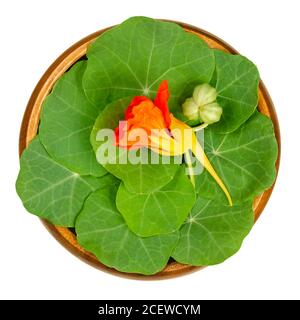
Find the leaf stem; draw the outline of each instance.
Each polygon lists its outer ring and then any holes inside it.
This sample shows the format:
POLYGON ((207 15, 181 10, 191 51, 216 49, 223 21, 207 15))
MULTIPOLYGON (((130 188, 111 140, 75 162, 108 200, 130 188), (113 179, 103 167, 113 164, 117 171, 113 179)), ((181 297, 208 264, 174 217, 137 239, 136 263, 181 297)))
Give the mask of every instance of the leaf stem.
POLYGON ((194 187, 195 189, 195 180, 193 168, 190 154, 190 153, 189 149, 185 154, 186 163, 188 168, 190 180, 192 184, 194 187))
POLYGON ((196 132, 202 130, 208 126, 208 124, 206 123, 204 123, 200 125, 192 128, 194 132, 196 132))

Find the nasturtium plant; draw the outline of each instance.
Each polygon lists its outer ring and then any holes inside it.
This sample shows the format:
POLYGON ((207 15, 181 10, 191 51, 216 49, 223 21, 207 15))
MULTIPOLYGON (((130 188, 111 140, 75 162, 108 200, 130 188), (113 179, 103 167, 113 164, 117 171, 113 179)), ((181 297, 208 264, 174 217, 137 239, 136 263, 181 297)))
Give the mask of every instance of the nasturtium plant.
POLYGON ((16 184, 17 193, 28 211, 58 226, 74 228, 79 244, 98 258, 100 262, 119 271, 150 275, 162 271, 171 257, 180 263, 198 266, 221 263, 237 251, 254 223, 253 200, 273 184, 276 176, 277 144, 271 120, 257 111, 259 75, 256 66, 245 57, 211 49, 203 40, 174 23, 142 17, 134 17, 103 33, 90 46, 85 57, 71 67, 56 83, 42 105, 40 125, 36 136, 22 154, 19 173, 16 184), (130 133, 137 128, 148 129, 145 141, 131 151, 128 147, 128 138, 120 120, 131 121, 130 133), (202 174, 193 176, 196 166, 191 158, 194 154, 203 166, 202 174), (180 135, 187 128, 193 137, 185 147, 180 135), (151 137, 151 129, 162 129, 163 142, 151 137), (203 141, 199 144, 194 131, 204 130, 203 141), (110 129, 111 139, 101 129, 110 129), (150 158, 156 162, 149 163, 150 158))
POLYGON ((169 105, 170 109, 176 109, 192 91, 195 86, 200 83, 206 83, 210 81, 215 68, 214 53, 205 42, 192 33, 187 33, 179 25, 143 17, 134 17, 127 20, 118 26, 107 31, 92 43, 87 53, 88 61, 87 69, 83 78, 83 86, 89 100, 103 108, 109 103, 123 97, 145 95, 153 98, 161 81, 168 80, 172 94, 169 105))
POLYGON ((96 120, 92 130, 90 140, 96 154, 97 155, 102 146, 111 150, 104 163, 97 157, 107 171, 114 175, 123 181, 128 191, 133 192, 146 193, 160 188, 170 182, 178 170, 182 159, 177 157, 170 158, 161 156, 148 149, 130 150, 120 148, 114 145, 114 140, 110 141, 99 136, 100 130, 105 129, 115 129, 118 125, 119 121, 123 119, 125 110, 129 105, 131 98, 123 98, 107 105, 105 109, 100 113, 96 120), (141 153, 140 162, 134 163, 130 162, 131 155, 135 156, 137 153, 141 153), (157 163, 151 163, 145 160, 157 159, 157 163), (166 159, 170 160, 168 164, 166 159))
POLYGON ((96 105, 89 102, 86 97, 82 87, 82 77, 86 68, 86 61, 81 61, 76 64, 58 80, 53 89, 46 99, 42 106, 41 121, 39 128, 40 139, 49 154, 57 161, 73 171, 83 175, 103 176, 107 171, 97 162, 95 155, 89 141, 90 133, 94 124, 95 120, 99 113, 99 109, 96 105))
POLYGON ((166 265, 179 237, 177 231, 172 233, 143 238, 139 237, 129 229, 121 215, 117 210, 115 200, 117 188, 113 186, 97 190, 89 196, 85 203, 83 208, 76 221, 76 230, 78 241, 82 246, 96 255, 99 260, 106 265, 123 272, 128 272, 141 273, 147 275, 153 274, 162 270, 166 265))
POLYGON ((236 252, 240 247, 244 238, 248 234, 252 227, 254 222, 254 217, 252 207, 252 201, 245 202, 239 205, 230 206, 221 204, 213 199, 206 199, 199 197, 180 231, 180 239, 172 255, 175 260, 182 263, 198 266, 203 266, 221 263, 236 252))
POLYGON ((40 142, 39 137, 36 137, 24 152, 22 156, 20 165, 21 169, 16 184, 18 194, 22 200, 24 205, 28 211, 51 222, 52 223, 61 226, 73 227, 76 218, 86 197, 92 192, 102 187, 116 183, 117 179, 113 175, 108 175, 98 178, 90 176, 82 176, 75 172, 68 169, 60 164, 50 157, 43 146, 40 142))
POLYGON ((185 173, 184 167, 182 167, 171 182, 169 182, 166 186, 148 193, 133 193, 128 191, 124 184, 121 184, 118 191, 116 199, 116 204, 119 211, 120 211, 129 227, 133 232, 142 237, 146 237, 159 234, 169 233, 179 229, 192 207, 195 201, 195 196, 194 189, 189 179, 185 173))

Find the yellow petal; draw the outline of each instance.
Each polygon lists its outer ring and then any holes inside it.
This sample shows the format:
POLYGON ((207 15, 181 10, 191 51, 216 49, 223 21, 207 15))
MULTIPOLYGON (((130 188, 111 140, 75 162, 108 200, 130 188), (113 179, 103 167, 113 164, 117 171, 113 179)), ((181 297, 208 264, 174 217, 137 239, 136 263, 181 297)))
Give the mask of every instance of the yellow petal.
POLYGON ((160 150, 162 155, 174 156, 183 154, 182 150, 179 144, 170 137, 167 139, 163 137, 152 135, 149 138, 151 142, 150 148, 156 152, 160 150))
POLYGON ((225 194, 231 207, 233 204, 230 194, 228 190, 214 169, 209 160, 205 154, 202 148, 198 142, 196 136, 195 136, 193 140, 192 147, 192 151, 197 158, 207 171, 208 171, 218 184, 225 194))

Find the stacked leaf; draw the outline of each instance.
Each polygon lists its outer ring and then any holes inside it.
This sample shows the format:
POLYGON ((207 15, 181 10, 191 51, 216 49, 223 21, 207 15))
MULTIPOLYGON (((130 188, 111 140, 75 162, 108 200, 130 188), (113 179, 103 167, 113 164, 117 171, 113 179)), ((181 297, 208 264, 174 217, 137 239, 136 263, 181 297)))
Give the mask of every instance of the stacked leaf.
POLYGON ((120 271, 127 272, 133 272, 147 274, 153 274, 164 268, 179 238, 178 232, 143 238, 138 236, 129 229, 116 207, 115 199, 116 189, 113 185, 106 188, 96 191, 86 201, 83 209, 77 220, 76 227, 79 243, 96 255, 101 262, 120 271))
POLYGON ((237 251, 253 225, 253 215, 252 204, 255 197, 272 185, 276 174, 277 145, 271 120, 257 112, 259 74, 254 64, 242 56, 235 56, 211 49, 195 35, 186 32, 178 25, 142 17, 133 17, 101 35, 88 49, 87 60, 76 63, 56 84, 43 105, 38 136, 33 140, 23 154, 21 160, 21 168, 17 182, 17 191, 28 211, 45 219, 56 225, 75 228, 79 243, 85 248, 95 254, 101 262, 120 271, 153 274, 163 269, 171 257, 182 263, 194 265, 209 265, 222 262, 237 251), (222 191, 206 171, 196 177, 196 188, 191 184, 181 157, 176 157, 168 164, 164 158, 147 149, 137 150, 142 162, 133 164, 129 160, 136 151, 122 149, 103 141, 99 135, 100 129, 116 129, 134 95, 147 95, 152 99, 162 79, 168 81, 171 94, 169 107, 182 120, 181 105, 192 93, 195 86, 202 83, 211 83, 218 91, 217 101, 223 110, 221 121, 204 130, 204 149, 209 159, 229 190, 234 202, 232 207, 228 206, 222 191), (108 147, 115 149, 114 160, 103 162, 99 155, 99 149, 108 147), (147 162, 152 156, 157 156, 157 164, 147 162))

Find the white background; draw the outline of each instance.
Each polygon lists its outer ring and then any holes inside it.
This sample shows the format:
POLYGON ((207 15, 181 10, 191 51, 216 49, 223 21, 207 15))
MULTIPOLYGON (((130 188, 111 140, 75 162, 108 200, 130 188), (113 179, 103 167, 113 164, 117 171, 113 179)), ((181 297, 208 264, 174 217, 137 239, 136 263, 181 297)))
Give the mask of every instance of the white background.
POLYGON ((1 1, 0 8, 0 98, 1 161, 0 170, 0 197, 1 201, 0 238, 0 298, 112 299, 189 299, 300 298, 300 214, 299 203, 300 195, 299 178, 300 82, 299 35, 300 25, 298 1, 287 0, 283 1, 238 1, 191 0, 169 1, 155 0, 117 1, 113 0, 101 1, 54 1, 11 1, 1 1), (37 218, 26 212, 16 194, 14 184, 19 169, 18 156, 18 138, 21 121, 28 99, 35 85, 48 66, 67 48, 75 42, 94 31, 118 23, 133 15, 144 15, 156 18, 166 18, 186 22, 207 30, 222 38, 257 64, 263 79, 274 101, 280 122, 282 138, 282 157, 280 172, 275 190, 264 212, 238 253, 224 263, 187 276, 170 280, 149 282, 128 280, 103 273, 85 264, 70 254, 51 237, 37 218))

